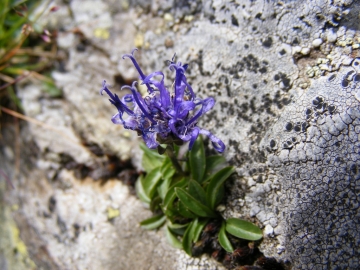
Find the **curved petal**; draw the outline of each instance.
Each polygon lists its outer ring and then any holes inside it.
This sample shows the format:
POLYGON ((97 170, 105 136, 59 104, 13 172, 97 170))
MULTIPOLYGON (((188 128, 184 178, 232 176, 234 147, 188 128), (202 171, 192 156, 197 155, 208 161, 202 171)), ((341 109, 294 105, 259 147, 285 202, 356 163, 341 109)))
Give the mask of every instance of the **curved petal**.
POLYGON ((114 99, 109 101, 113 104, 113 105, 117 107, 118 111, 122 113, 126 112, 127 113, 130 115, 133 115, 133 111, 128 108, 125 104, 121 102, 120 98, 115 94, 114 95, 114 99))
POLYGON ((134 102, 133 95, 131 94, 127 94, 123 96, 121 100, 123 103, 130 103, 134 102))
MULTIPOLYGON (((137 70, 142 80, 144 80, 146 77, 144 73, 143 73, 134 56, 134 52, 138 50, 137 48, 136 48, 132 50, 131 54, 126 54, 122 56, 123 59, 128 58, 132 61, 134 66, 137 70)), ((152 94, 153 90, 149 84, 146 84, 146 85, 150 94, 151 92, 152 94)))
POLYGON ((182 101, 179 105, 176 114, 176 118, 180 118, 183 119, 188 115, 189 111, 193 110, 195 107, 195 103, 191 101, 182 101))
POLYGON ((139 125, 135 118, 133 117, 128 117, 128 118, 124 120, 120 114, 118 113, 119 114, 115 114, 111 119, 111 121, 115 124, 122 124, 125 129, 129 129, 133 130, 137 129, 139 125))
POLYGON ((215 150, 221 153, 225 150, 225 144, 218 138, 210 132, 206 130, 202 129, 200 130, 200 134, 202 134, 206 136, 210 139, 215 150))
POLYGON ((175 93, 174 102, 173 100, 175 111, 184 99, 184 96, 186 85, 182 83, 181 82, 178 86, 175 82, 175 93))
POLYGON ((133 115, 133 111, 128 108, 120 99, 117 95, 112 93, 109 89, 109 85, 105 83, 107 82, 104 80, 102 85, 102 89, 100 90, 100 94, 102 95, 104 90, 107 93, 110 98, 109 100, 111 104, 112 104, 117 108, 120 115, 121 115, 125 112, 129 114, 129 115, 133 115))
POLYGON ((156 133, 152 132, 143 132, 143 134, 142 136, 145 143, 149 149, 155 149, 159 144, 158 142, 157 144, 156 137, 156 133))
POLYGON ((149 114, 148 109, 144 101, 140 94, 135 90, 137 90, 135 86, 136 86, 137 82, 135 81, 134 81, 131 87, 127 85, 124 86, 120 89, 122 90, 128 88, 126 89, 130 89, 133 95, 133 97, 136 103, 145 116, 153 123, 156 123, 151 115, 149 114), (144 107, 146 106, 146 108, 144 107))
POLYGON ((208 111, 214 106, 215 102, 215 101, 212 97, 205 99, 197 103, 196 105, 201 105, 201 107, 192 118, 187 121, 186 125, 190 125, 196 121, 197 119, 208 111))
POLYGON ((122 57, 123 59, 128 58, 132 61, 134 66, 137 70, 141 78, 144 79, 146 77, 142 71, 136 60, 134 56, 134 52, 139 50, 136 48, 134 48, 131 53, 132 54, 124 54, 122 57))
POLYGON ((197 97, 196 96, 191 86, 187 83, 186 77, 184 74, 182 77, 183 84, 184 83, 188 89, 190 93, 190 97, 192 97, 189 99, 193 100, 197 97))
POLYGON ((135 130, 139 128, 139 124, 134 117, 130 117, 126 119, 123 122, 123 124, 124 128, 128 129, 135 130))
POLYGON ((187 134, 187 128, 183 123, 180 127, 179 125, 176 127, 176 124, 180 124, 177 122, 181 122, 174 119, 170 119, 172 120, 169 120, 168 124, 170 128, 174 135, 181 139, 182 140, 186 142, 190 140, 191 139, 191 135, 187 134), (184 130, 184 132, 179 133, 179 130, 184 130))
POLYGON ((164 109, 168 109, 171 103, 170 98, 170 94, 168 90, 166 88, 164 84, 164 75, 162 72, 158 71, 159 72, 155 72, 149 75, 144 79, 144 83, 151 83, 160 90, 160 99, 161 105, 164 109), (162 77, 161 81, 152 80, 151 78, 159 75, 163 76, 162 77))
POLYGON ((150 74, 145 78, 143 80, 143 84, 148 83, 154 83, 154 81, 155 81, 157 80, 152 80, 153 77, 160 75, 162 76, 162 78, 160 82, 163 82, 164 80, 164 76, 163 72, 159 71, 155 71, 157 72, 154 72, 150 74))
POLYGON ((211 109, 212 109, 215 103, 215 100, 211 97, 205 99, 202 101, 203 107, 204 105, 203 109, 203 113, 205 113, 211 109))
POLYGON ((124 121, 123 121, 121 116, 118 112, 117 114, 113 115, 111 119, 111 121, 115 124, 120 124, 122 125, 124 121))
POLYGON ((197 127, 196 127, 192 130, 191 135, 191 137, 189 145, 189 150, 191 150, 197 138, 198 138, 200 129, 197 127))
POLYGON ((108 89, 108 87, 111 85, 106 84, 106 80, 103 80, 102 87, 100 90, 100 95, 103 95, 103 91, 106 91, 108 94, 110 96, 108 92, 109 91, 112 96, 112 94, 108 89))

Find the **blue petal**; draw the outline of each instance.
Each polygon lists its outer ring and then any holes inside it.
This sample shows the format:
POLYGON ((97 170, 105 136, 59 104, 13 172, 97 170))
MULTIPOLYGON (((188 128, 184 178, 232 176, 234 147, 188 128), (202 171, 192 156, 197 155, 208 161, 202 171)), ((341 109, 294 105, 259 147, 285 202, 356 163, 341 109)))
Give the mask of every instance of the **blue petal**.
POLYGON ((185 121, 185 117, 188 115, 189 111, 193 110, 195 107, 195 103, 191 101, 182 101, 179 105, 176 114, 176 118, 184 119, 185 121))
POLYGON ((170 101, 170 96, 169 92, 166 88, 164 84, 164 74, 161 72, 160 71, 152 73, 146 77, 143 81, 143 83, 150 83, 152 84, 159 89, 160 93, 160 98, 161 108, 162 106, 165 110, 168 109, 171 104, 170 101), (159 75, 163 76, 162 77, 161 81, 152 80, 153 77, 159 75))
POLYGON ((220 139, 215 136, 210 132, 206 130, 202 129, 200 130, 200 134, 202 134, 206 136, 210 139, 215 150, 221 153, 225 150, 225 145, 220 139))
MULTIPOLYGON (((136 48, 132 50, 131 54, 126 54, 122 56, 123 59, 128 58, 130 58, 133 63, 134 66, 137 70, 142 80, 144 80, 146 76, 145 75, 142 71, 136 60, 134 56, 134 52, 138 50, 137 48, 136 48)), ((150 94, 151 92, 152 94, 153 90, 148 83, 146 85, 150 94)))
POLYGON ((119 124, 123 125, 123 121, 124 122, 121 117, 119 113, 115 114, 111 119, 111 121, 115 124, 119 124))
POLYGON ((137 120, 133 117, 129 117, 128 119, 124 120, 123 124, 124 128, 134 130, 139 129, 139 124, 137 120))
POLYGON ((120 116, 125 112, 131 115, 134 113, 123 103, 121 101, 117 95, 112 93, 108 88, 109 87, 108 83, 107 85, 105 80, 104 80, 102 85, 102 89, 100 90, 100 94, 102 95, 104 90, 108 95, 109 95, 111 104, 112 104, 117 108, 120 115, 120 116))
POLYGON ((142 136, 145 143, 149 149, 153 149, 157 148, 158 144, 159 145, 156 140, 156 133, 144 132, 142 136))
POLYGON ((197 119, 208 111, 214 106, 215 102, 213 98, 208 98, 203 100, 202 100, 197 103, 197 105, 201 105, 201 107, 192 118, 188 120, 186 124, 189 125, 190 125, 196 121, 197 119))
POLYGON ((168 123, 169 126, 174 135, 186 142, 190 140, 191 139, 191 135, 188 134, 188 132, 187 128, 184 123, 181 123, 184 121, 178 121, 174 119, 170 119, 168 123), (177 123, 177 127, 176 125, 177 123))
POLYGON ((197 127, 193 129, 191 133, 191 137, 189 145, 189 150, 191 150, 197 138, 198 138, 199 132, 200 129, 197 127))
POLYGON ((133 97, 136 103, 139 107, 140 109, 143 113, 151 122, 156 123, 150 114, 146 105, 143 99, 140 94, 135 90, 137 90, 135 87, 137 83, 138 82, 134 81, 131 87, 127 85, 124 86, 120 89, 122 90, 128 88, 126 89, 130 89, 133 94, 133 97))

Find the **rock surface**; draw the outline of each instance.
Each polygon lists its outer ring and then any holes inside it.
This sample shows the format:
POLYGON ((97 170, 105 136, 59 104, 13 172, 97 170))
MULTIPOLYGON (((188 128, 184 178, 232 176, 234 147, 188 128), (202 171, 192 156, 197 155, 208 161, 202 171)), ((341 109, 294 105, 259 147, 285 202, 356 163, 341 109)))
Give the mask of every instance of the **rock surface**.
MULTIPOLYGON (((360 35, 357 17, 360 7, 356 1, 232 1, 130 1, 74 1, 68 6, 63 6, 52 20, 54 25, 61 26, 57 44, 68 57, 62 69, 53 72, 53 76, 64 95, 63 99, 48 99, 41 88, 30 84, 18 90, 27 114, 53 127, 57 130, 30 125, 23 130, 23 147, 34 144, 35 154, 28 150, 30 168, 22 169, 18 178, 14 180, 16 191, 7 191, 7 199, 20 208, 12 213, 31 258, 37 266, 61 268, 158 269, 214 269, 222 268, 209 258, 192 259, 166 245, 162 232, 146 232, 135 225, 149 214, 123 184, 112 180, 102 186, 93 180, 106 169, 107 155, 94 154, 93 147, 109 155, 115 155, 122 160, 133 158, 136 164, 138 140, 134 134, 112 124, 109 117, 116 112, 106 99, 98 94, 103 79, 117 88, 138 78, 130 61, 121 59, 122 55, 138 47, 137 57, 145 73, 163 69, 170 85, 172 75, 164 63, 176 52, 180 61, 189 63, 188 81, 200 96, 214 96, 217 102, 214 109, 202 121, 202 125, 224 141, 227 146, 225 157, 236 167, 237 175, 226 200, 225 217, 239 217, 254 221, 264 229, 264 240, 259 248, 265 255, 290 263, 294 269, 359 269, 359 169, 360 35), (81 182, 75 174, 79 167, 91 169, 90 176, 81 182), (118 212, 120 216, 109 219, 108 214, 118 212)), ((7 174, 14 176, 10 158, 2 151, 8 165, 7 174)))

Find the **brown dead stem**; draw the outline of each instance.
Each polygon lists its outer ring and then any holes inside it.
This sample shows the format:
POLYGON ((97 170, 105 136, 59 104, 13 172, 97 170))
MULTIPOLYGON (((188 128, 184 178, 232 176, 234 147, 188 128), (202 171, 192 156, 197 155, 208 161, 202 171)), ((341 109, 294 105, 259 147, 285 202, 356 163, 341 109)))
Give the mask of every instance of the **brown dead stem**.
POLYGON ((66 134, 60 130, 52 126, 35 119, 19 113, 17 112, 4 107, 1 107, 1 111, 2 111, 17 118, 21 119, 36 125, 39 126, 43 127, 43 128, 51 130, 57 133, 63 137, 74 143, 79 144, 79 142, 70 137, 66 134))

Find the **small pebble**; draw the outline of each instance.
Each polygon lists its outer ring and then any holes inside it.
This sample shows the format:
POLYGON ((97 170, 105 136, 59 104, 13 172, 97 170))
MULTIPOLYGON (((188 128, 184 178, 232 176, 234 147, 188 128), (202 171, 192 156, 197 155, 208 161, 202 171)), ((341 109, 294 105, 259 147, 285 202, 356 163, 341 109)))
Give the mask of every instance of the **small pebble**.
POLYGON ((329 31, 327 34, 327 41, 332 43, 336 42, 337 38, 336 32, 335 34, 333 31, 329 31))
POLYGON ((15 157, 13 150, 12 151, 11 147, 7 146, 6 145, 3 149, 5 153, 5 155, 7 158, 7 159, 12 161, 13 159, 14 161, 14 155, 15 157))
POLYGON ((284 252, 286 248, 284 247, 286 246, 279 245, 275 248, 277 249, 277 253, 280 254, 284 252))
POLYGON ((302 49, 300 46, 296 46, 292 48, 292 54, 300 53, 302 49))
POLYGON ((301 54, 306 55, 308 55, 310 52, 310 48, 304 48, 302 49, 301 50, 301 54))
POLYGON ((165 21, 173 21, 173 16, 169 13, 165 13, 164 18, 165 21))
POLYGON ((166 48, 172 48, 174 45, 174 43, 172 39, 171 38, 167 38, 165 41, 165 44, 166 48))
POLYGON ((313 47, 319 47, 323 42, 324 41, 320 38, 316 39, 312 42, 313 47))
POLYGON ((264 234, 268 236, 272 236, 274 232, 274 231, 273 227, 269 224, 265 226, 264 230, 264 234))

